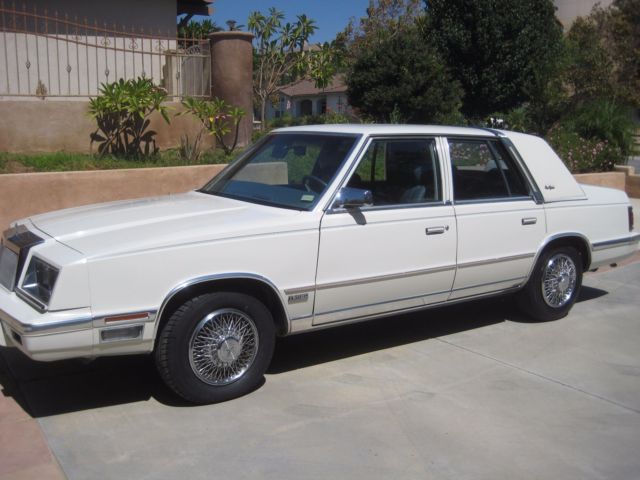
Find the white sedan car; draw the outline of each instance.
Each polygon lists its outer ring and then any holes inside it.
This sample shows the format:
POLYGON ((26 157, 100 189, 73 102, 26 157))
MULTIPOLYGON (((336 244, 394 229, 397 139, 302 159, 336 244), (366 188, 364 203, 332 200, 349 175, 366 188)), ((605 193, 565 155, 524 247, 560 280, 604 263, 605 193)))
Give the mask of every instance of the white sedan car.
POLYGON ((153 352, 161 376, 176 393, 195 403, 217 402, 245 394, 259 385, 271 359, 277 334, 283 336, 494 295, 515 293, 526 314, 541 321, 565 317, 579 294, 583 272, 616 262, 635 253, 640 235, 633 232, 633 217, 627 196, 620 191, 578 184, 551 148, 541 138, 507 131, 434 126, 328 125, 280 129, 269 134, 200 190, 178 195, 94 205, 39 215, 16 222, 4 234, 0 251, 0 344, 17 348, 36 361, 153 352))

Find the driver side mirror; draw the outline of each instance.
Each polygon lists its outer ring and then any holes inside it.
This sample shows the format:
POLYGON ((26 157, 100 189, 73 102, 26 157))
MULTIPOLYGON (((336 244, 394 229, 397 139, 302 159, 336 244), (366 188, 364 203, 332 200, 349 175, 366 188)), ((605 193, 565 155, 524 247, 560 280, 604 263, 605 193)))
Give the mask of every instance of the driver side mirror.
POLYGON ((333 204, 333 208, 343 208, 348 209, 353 208, 357 208, 365 206, 373 206, 373 196, 370 190, 366 190, 348 187, 343 187, 338 194, 333 204))

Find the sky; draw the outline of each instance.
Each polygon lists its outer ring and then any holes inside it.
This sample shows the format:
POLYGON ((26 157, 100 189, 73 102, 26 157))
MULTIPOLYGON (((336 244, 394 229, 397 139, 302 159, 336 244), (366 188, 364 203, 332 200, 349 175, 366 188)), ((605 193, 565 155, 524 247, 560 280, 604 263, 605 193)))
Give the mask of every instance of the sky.
MULTIPOLYGON (((214 11, 212 19, 221 27, 226 28, 225 22, 230 19, 236 20, 240 24, 246 25, 249 14, 256 10, 266 14, 271 6, 285 13, 285 21, 294 22, 298 14, 306 14, 309 18, 314 19, 319 28, 309 40, 313 43, 320 43, 332 40, 338 32, 343 30, 352 16, 358 18, 365 15, 370 0, 215 0, 212 4, 214 11)), ((196 21, 205 17, 195 17, 196 21)))

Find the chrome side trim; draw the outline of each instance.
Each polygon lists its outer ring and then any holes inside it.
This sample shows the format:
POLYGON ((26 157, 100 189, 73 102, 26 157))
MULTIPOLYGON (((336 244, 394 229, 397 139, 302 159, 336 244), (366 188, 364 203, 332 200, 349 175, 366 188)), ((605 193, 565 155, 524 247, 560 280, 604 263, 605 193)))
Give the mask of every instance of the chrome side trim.
MULTIPOLYGON (((527 279, 526 275, 525 276, 518 277, 496 281, 483 283, 460 288, 452 289, 452 292, 456 292, 466 290, 483 287, 486 286, 493 285, 510 282, 518 282, 507 288, 518 288, 524 283, 520 281, 527 279)), ((465 296, 460 298, 466 298, 465 296)))
POLYGON ((288 289, 284 291, 285 295, 289 296, 290 295, 294 295, 302 293, 310 292, 314 291, 316 287, 312 285, 311 286, 299 287, 288 289))
MULTIPOLYGON (((291 324, 286 307, 286 303, 283 299, 278 289, 273 282, 265 277, 256 274, 248 273, 232 272, 234 273, 217 274, 198 277, 180 283, 167 293, 160 307, 156 316, 157 320, 161 319, 167 305, 172 298, 181 291, 189 287, 202 283, 219 280, 241 279, 254 280, 261 282, 270 287, 276 295, 281 304, 283 310, 285 314, 285 318, 287 326, 287 330, 284 334, 290 333, 291 328, 291 324)), ((158 332, 159 321, 156 321, 154 328, 154 340, 158 332)))
POLYGON ((591 245, 592 251, 599 251, 607 249, 630 245, 640 242, 640 233, 635 233, 635 234, 625 237, 599 242, 594 243, 591 245))
POLYGON ((291 329, 290 334, 297 334, 309 331, 321 330, 338 326, 359 323, 364 321, 408 313, 457 304, 473 299, 499 296, 505 294, 513 292, 521 287, 515 287, 458 298, 451 300, 397 310, 387 312, 331 322, 313 325, 312 320, 306 317, 293 324, 291 329))
POLYGON ((444 291, 436 292, 426 294, 422 294, 390 300, 380 302, 376 302, 357 306, 331 310, 319 313, 315 315, 316 319, 319 317, 325 316, 337 313, 341 313, 346 311, 366 308, 401 302, 438 295, 441 295, 449 292, 449 289, 444 291))
POLYGON ((12 329, 21 335, 44 335, 66 333, 84 330, 91 329, 93 318, 89 315, 83 315, 65 320, 43 324, 31 324, 23 323, 0 308, 0 319, 12 329))
POLYGON ((526 254, 512 255, 512 256, 493 258, 484 260, 467 262, 462 263, 458 264, 458 268, 462 269, 467 268, 487 265, 506 262, 519 260, 531 258, 535 257, 536 253, 528 253, 526 254))
POLYGON ((316 290, 321 290, 359 285, 363 284, 400 279, 423 275, 443 272, 453 270, 456 268, 454 264, 445 266, 399 273, 390 274, 378 276, 367 277, 349 280, 319 284, 316 286, 311 286, 289 289, 285 290, 285 294, 289 295, 316 290))

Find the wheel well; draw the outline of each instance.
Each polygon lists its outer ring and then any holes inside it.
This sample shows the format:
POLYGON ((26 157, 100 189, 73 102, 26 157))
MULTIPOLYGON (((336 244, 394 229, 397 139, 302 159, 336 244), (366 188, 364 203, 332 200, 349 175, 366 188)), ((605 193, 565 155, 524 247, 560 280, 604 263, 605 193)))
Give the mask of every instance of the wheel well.
POLYGON ((583 271, 587 271, 591 263, 591 252, 586 240, 579 236, 565 236, 553 240, 546 245, 545 244, 544 251, 554 247, 566 246, 570 246, 576 249, 580 253, 582 261, 583 271))
POLYGON ((162 317, 159 319, 156 337, 157 342, 158 334, 171 316, 180 306, 190 299, 202 294, 220 291, 227 291, 247 294, 259 300, 268 308, 272 315, 278 335, 285 335, 288 331, 288 321, 284 307, 278 295, 270 285, 257 279, 247 278, 235 278, 231 279, 220 279, 202 282, 186 287, 171 296, 160 313, 162 317))

